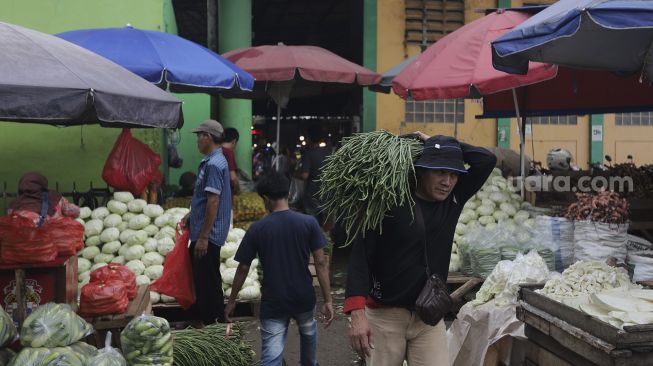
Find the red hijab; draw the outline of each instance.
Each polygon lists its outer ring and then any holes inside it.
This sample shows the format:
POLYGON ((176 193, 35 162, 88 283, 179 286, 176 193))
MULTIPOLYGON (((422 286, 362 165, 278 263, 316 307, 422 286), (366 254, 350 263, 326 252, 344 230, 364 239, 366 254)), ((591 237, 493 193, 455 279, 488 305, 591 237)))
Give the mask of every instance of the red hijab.
POLYGON ((10 207, 12 211, 17 211, 21 210, 30 211, 40 214, 41 210, 44 192, 48 192, 48 199, 49 203, 48 212, 48 216, 54 215, 56 207, 62 197, 57 191, 48 190, 48 181, 46 177, 37 172, 31 172, 22 176, 19 182, 19 197, 12 203, 10 207))

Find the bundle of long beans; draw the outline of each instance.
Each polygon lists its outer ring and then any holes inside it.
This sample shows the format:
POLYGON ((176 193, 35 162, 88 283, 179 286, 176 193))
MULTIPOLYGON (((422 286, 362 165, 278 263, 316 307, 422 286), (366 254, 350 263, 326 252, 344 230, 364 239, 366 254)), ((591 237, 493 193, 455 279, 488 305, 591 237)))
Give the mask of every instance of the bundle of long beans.
POLYGON ((250 345, 243 340, 240 327, 234 325, 229 336, 226 335, 227 326, 224 324, 214 324, 200 329, 188 328, 184 330, 173 332, 174 346, 174 365, 179 366, 249 366, 254 364, 254 353, 250 345))
POLYGON ((406 203, 412 208, 414 203, 411 192, 415 179, 414 161, 422 152, 423 144, 418 140, 396 136, 386 131, 376 131, 374 132, 356 134, 345 139, 341 148, 326 159, 320 174, 320 194, 324 212, 331 218, 342 223, 347 235, 346 245, 350 244, 358 237, 370 230, 379 230, 383 219, 389 211, 406 203))

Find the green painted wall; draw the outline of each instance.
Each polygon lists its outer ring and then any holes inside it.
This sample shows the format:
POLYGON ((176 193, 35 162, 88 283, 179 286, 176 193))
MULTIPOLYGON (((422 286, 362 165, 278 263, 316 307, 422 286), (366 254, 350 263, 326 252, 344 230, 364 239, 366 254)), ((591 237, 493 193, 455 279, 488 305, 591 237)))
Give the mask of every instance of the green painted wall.
MULTIPOLYGON (((364 0, 364 14, 363 27, 364 31, 363 38, 363 66, 373 71, 377 71, 377 0, 364 0)), ((361 130, 364 132, 370 132, 376 130, 376 114, 377 94, 371 91, 367 88, 363 88, 363 114, 361 130)))
MULTIPOLYGON (((248 47, 252 46, 252 9, 251 0, 219 0, 218 5, 218 47, 221 54, 235 49, 248 47)), ((238 129, 240 137, 235 153, 238 167, 248 175, 252 173, 252 138, 251 134, 252 118, 252 101, 241 99, 231 99, 219 98, 219 121, 226 127, 232 127, 238 129)))
POLYGON ((590 115, 590 132, 589 134, 590 140, 589 147, 590 145, 590 163, 602 163, 604 159, 604 117, 603 113, 598 115, 590 115))
MULTIPOLYGON (((7 182, 9 189, 15 191, 18 179, 25 171, 38 170, 44 173, 52 183, 59 182, 61 191, 72 190, 72 183, 76 182, 79 191, 88 190, 90 180, 96 186, 105 186, 100 176, 104 163, 120 130, 102 128, 95 126, 59 128, 34 124, 4 123, 0 124, 0 184, 7 182)), ((177 31, 171 0, 7 0, 0 0, 0 21, 16 24, 52 34, 70 30, 86 28, 120 27, 130 24, 135 27, 173 33, 177 31)), ((185 126, 180 135, 185 136, 188 130, 208 116, 208 97, 201 95, 184 95, 185 126)), ((157 129, 138 129, 133 131, 134 135, 158 151, 163 151, 162 132, 157 129)), ((182 170, 196 170, 198 159, 187 138, 183 139, 181 148, 185 162, 182 170)), ((182 173, 172 171, 171 180, 182 173)))

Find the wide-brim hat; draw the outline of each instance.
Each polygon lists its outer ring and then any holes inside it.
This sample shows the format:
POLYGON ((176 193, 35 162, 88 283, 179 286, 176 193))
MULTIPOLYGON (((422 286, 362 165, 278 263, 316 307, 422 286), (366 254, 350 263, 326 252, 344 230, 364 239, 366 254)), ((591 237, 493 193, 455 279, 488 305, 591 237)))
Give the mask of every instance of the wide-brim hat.
POLYGON ((467 173, 464 163, 462 150, 459 141, 452 137, 438 135, 430 138, 425 142, 423 152, 414 165, 416 168, 420 168, 434 170, 442 170, 451 171, 462 174, 467 173))

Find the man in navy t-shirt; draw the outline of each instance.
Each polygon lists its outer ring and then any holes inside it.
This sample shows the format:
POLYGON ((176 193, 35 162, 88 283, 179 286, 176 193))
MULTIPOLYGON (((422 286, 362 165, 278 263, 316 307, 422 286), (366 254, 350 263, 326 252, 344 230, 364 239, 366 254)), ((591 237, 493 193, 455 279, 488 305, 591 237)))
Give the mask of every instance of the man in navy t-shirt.
POLYGON ((240 245, 235 257, 239 264, 232 287, 232 292, 225 311, 225 316, 228 322, 233 312, 237 294, 241 289, 249 271, 251 262, 258 256, 263 270, 262 296, 260 313, 262 345, 261 366, 276 366, 282 364, 283 354, 289 321, 292 317, 297 323, 301 338, 301 366, 316 366, 317 327, 314 315, 316 300, 310 272, 308 268, 309 256, 313 255, 317 275, 325 302, 321 310, 325 327, 331 323, 334 314, 326 259, 323 249, 327 244, 317 220, 313 217, 289 210, 288 199, 290 182, 283 174, 275 173, 262 178, 257 185, 258 194, 262 197, 270 214, 263 219, 251 225, 240 245))

